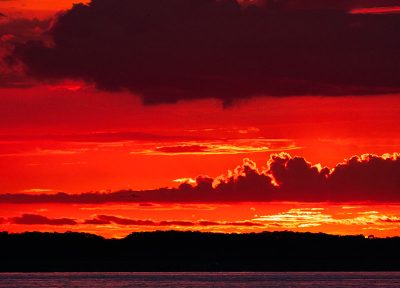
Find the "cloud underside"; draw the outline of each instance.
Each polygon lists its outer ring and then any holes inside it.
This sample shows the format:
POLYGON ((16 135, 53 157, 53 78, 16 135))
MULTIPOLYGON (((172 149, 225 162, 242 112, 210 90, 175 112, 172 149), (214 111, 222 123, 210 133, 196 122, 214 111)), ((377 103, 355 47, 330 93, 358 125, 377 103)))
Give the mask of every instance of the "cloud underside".
POLYGON ((92 0, 88 5, 80 4, 60 15, 48 34, 53 41, 27 41, 17 45, 9 62, 21 62, 25 65, 27 73, 45 81, 68 79, 81 79, 94 84, 100 89, 115 91, 128 90, 140 96, 145 103, 168 103, 185 99, 218 98, 227 103, 240 99, 256 96, 327 95, 357 95, 395 93, 400 90, 400 63, 399 44, 400 16, 395 8, 386 8, 384 13, 371 13, 371 7, 395 5, 397 1, 327 1, 324 5, 319 1, 294 0, 290 1, 257 1, 258 5, 241 5, 233 0, 218 1, 214 0, 189 1, 183 0, 92 0), (368 13, 357 12, 365 8, 368 13))
POLYGON ((181 184, 176 188, 165 188, 143 191, 125 190, 107 193, 93 192, 78 194, 59 193, 55 194, 0 194, 0 203, 91 203, 95 204, 119 202, 130 203, 159 203, 228 202, 258 202, 281 201, 314 202, 326 201, 333 202, 400 202, 400 158, 398 154, 378 156, 374 155, 355 156, 337 165, 332 169, 311 164, 302 157, 293 157, 285 153, 271 155, 265 168, 259 170, 255 163, 245 158, 243 164, 230 171, 225 175, 217 177, 200 176, 195 179, 185 178, 178 180, 181 184))

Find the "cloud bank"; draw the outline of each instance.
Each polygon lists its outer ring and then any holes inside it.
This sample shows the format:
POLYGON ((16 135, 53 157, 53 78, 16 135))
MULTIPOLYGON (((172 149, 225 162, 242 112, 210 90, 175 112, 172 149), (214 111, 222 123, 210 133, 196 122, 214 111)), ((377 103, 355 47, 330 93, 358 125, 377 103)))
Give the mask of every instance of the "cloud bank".
POLYGON ((395 8, 399 1, 333 1, 291 0, 265 1, 205 0, 188 1, 182 0, 93 0, 88 4, 79 4, 59 16, 49 32, 52 42, 33 40, 18 44, 11 58, 15 62, 23 62, 28 74, 46 81, 69 79, 80 79, 94 84, 100 89, 113 91, 128 90, 140 96, 144 103, 171 103, 181 100, 206 98, 211 97, 220 99, 226 103, 255 96, 325 95, 357 95, 395 93, 400 90, 400 45, 398 34, 400 27, 400 16, 395 8), (387 7, 384 13, 371 13, 376 6, 387 7), (353 11, 368 11, 363 13, 353 11))
MULTIPOLYGON (((312 164, 302 157, 293 157, 286 153, 272 155, 263 169, 259 169, 254 162, 248 159, 244 159, 243 164, 230 171, 225 175, 213 178, 208 176, 200 176, 195 179, 188 178, 181 183, 178 188, 164 188, 142 191, 125 190, 107 193, 97 193, 93 192, 78 194, 59 193, 55 194, 0 194, 0 203, 91 203, 96 204, 121 202, 126 203, 155 203, 160 202, 176 203, 185 202, 189 203, 226 202, 258 202, 281 201, 314 202, 400 202, 400 154, 378 156, 368 154, 360 156, 356 156, 336 165, 333 169, 312 164)), ((96 219, 102 221, 106 219, 96 219)))

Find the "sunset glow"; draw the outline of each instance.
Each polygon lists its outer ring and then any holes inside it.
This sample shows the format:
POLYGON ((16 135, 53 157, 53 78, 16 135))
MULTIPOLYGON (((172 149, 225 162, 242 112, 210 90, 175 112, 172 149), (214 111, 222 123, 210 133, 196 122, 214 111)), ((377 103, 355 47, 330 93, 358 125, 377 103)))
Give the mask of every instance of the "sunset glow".
POLYGON ((357 1, 323 7, 316 0, 304 5, 295 0, 274 6, 262 1, 199 1, 193 9, 178 0, 169 5, 157 5, 158 2, 105 0, 87 1, 73 6, 77 1, 14 0, 0 2, 0 231, 79 231, 120 238, 134 231, 185 230, 237 233, 285 230, 400 237, 400 96, 399 59, 397 33, 400 26, 400 7, 385 1, 368 1, 364 6, 357 1))

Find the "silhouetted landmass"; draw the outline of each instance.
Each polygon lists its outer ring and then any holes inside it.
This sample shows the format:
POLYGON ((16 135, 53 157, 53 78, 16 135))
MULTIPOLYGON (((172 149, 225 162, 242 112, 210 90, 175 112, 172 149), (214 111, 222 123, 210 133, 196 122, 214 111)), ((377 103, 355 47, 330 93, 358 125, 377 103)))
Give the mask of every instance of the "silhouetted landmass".
POLYGON ((133 233, 123 239, 105 239, 99 236, 83 233, 41 233, 35 232, 19 234, 0 233, 1 256, 0 261, 0 271, 10 272, 87 271, 361 271, 400 270, 400 238, 373 238, 368 239, 363 236, 336 236, 324 234, 285 232, 265 232, 257 234, 228 234, 168 231, 162 232, 133 233))

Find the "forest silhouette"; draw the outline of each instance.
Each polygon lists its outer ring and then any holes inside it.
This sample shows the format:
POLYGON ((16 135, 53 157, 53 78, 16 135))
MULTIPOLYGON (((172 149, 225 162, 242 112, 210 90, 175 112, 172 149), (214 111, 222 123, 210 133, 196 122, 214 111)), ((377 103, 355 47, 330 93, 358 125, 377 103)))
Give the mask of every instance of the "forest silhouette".
POLYGON ((119 271, 283 271, 359 271, 400 270, 400 238, 377 238, 360 235, 350 236, 337 236, 319 233, 270 232, 239 234, 206 233, 196 232, 158 231, 133 233, 122 239, 108 239, 92 234, 71 232, 63 233, 48 233, 30 232, 19 234, 0 233, 0 244, 2 249, 0 265, 0 272, 10 272, 119 271))

